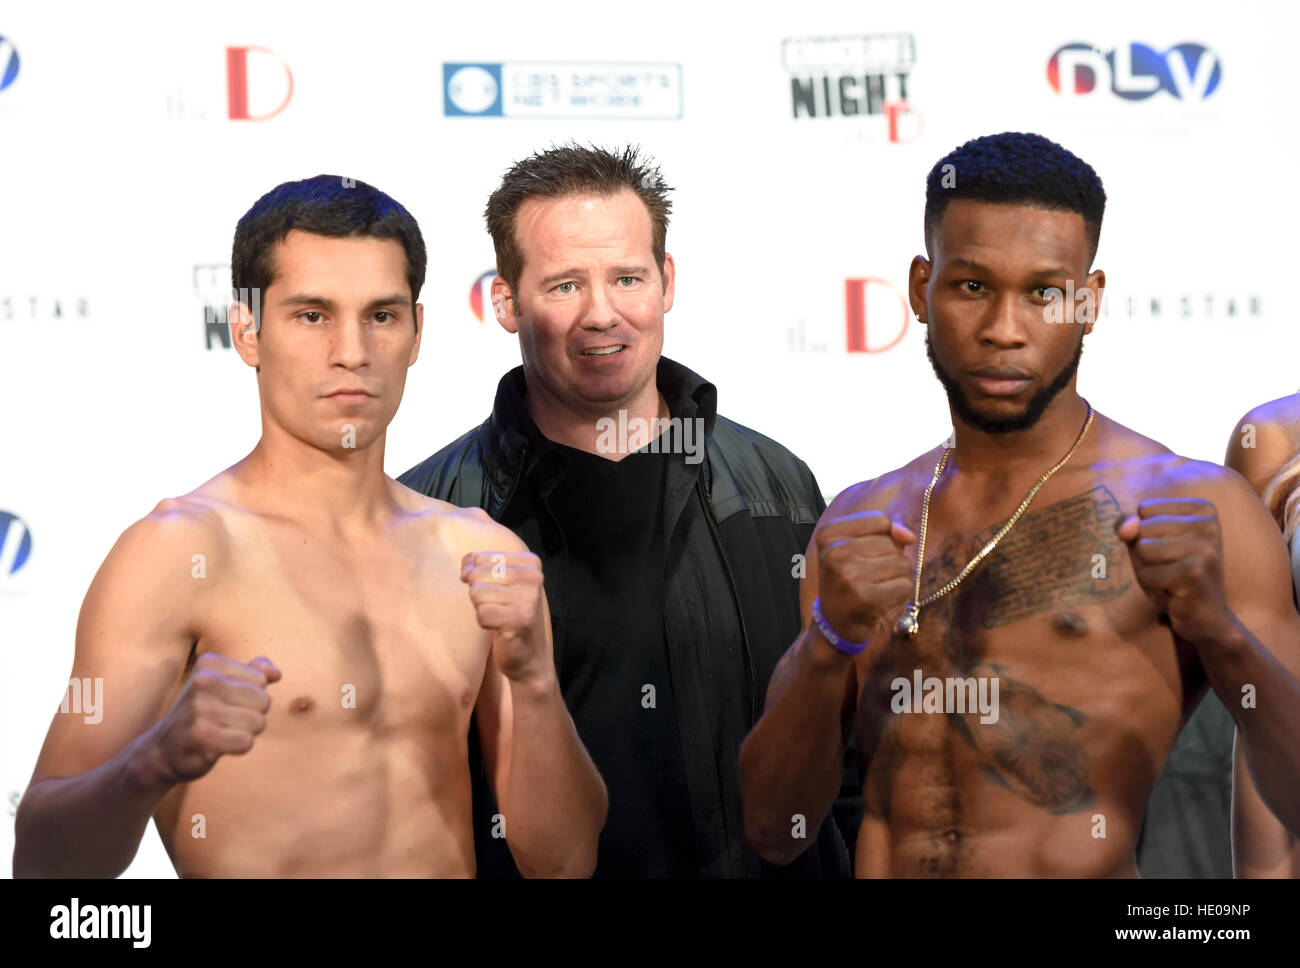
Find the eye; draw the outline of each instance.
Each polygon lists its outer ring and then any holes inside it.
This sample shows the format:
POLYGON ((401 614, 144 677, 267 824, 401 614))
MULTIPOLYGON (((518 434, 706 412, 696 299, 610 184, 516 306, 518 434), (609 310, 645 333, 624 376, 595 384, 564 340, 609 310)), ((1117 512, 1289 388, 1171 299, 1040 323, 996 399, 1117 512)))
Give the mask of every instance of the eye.
POLYGON ((981 291, 984 284, 978 280, 968 279, 966 280, 961 280, 958 284, 965 292, 974 293, 981 291))
POLYGON ((623 276, 618 278, 619 283, 628 286, 635 284, 639 280, 634 276, 623 276))
POLYGON ((1060 290, 1050 286, 1036 286, 1032 291, 1039 296, 1037 297, 1044 301, 1050 301, 1054 295, 1060 295, 1060 290))
POLYGON ((574 290, 575 283, 569 281, 561 283, 555 287, 555 291, 556 291, 564 295, 571 294, 574 290))
POLYGON ((384 323, 389 322, 395 318, 393 313, 386 311, 379 311, 374 314, 375 322, 384 323))
POLYGON ((298 314, 298 318, 312 324, 319 322, 322 315, 319 311, 305 311, 305 312, 298 314))

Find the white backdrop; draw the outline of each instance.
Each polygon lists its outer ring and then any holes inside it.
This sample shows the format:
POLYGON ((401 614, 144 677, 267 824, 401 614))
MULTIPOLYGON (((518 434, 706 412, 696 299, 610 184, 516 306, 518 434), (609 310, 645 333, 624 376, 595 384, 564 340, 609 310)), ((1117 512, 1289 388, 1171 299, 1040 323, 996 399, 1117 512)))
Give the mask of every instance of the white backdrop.
MULTIPOLYGON (((1189 456, 1219 460, 1235 420, 1251 406, 1300 387, 1292 320, 1298 140, 1288 76, 1300 4, 1092 2, 1085 12, 1038 3, 863 2, 707 5, 668 0, 652 6, 514 3, 431 5, 372 3, 9 4, 0 10, 0 356, 6 410, 0 481, 0 786, 8 819, 0 828, 0 870, 10 871, 13 813, 69 676, 77 611, 89 581, 118 534, 162 498, 186 492, 251 450, 259 430, 255 377, 205 324, 205 306, 225 303, 233 225, 254 200, 277 183, 325 172, 367 180, 400 200, 420 221, 430 252, 423 351, 388 437, 387 470, 395 476, 487 416, 499 375, 519 361, 515 340, 471 311, 471 288, 495 262, 481 211, 500 174, 514 160, 569 137, 614 146, 634 141, 660 161, 676 207, 667 242, 678 264, 677 302, 666 321, 665 352, 718 384, 720 411, 783 442, 810 463, 828 496, 937 444, 950 430, 945 400, 925 358, 922 335, 898 302, 911 257, 921 249, 925 173, 940 156, 970 137, 1007 129, 1036 131, 1063 143, 1098 170, 1110 197, 1096 265, 1108 271, 1107 305, 1081 362, 1080 389, 1100 410, 1189 456), (1118 52, 1114 66, 1050 83, 1048 62, 1070 43, 1118 52), (868 278, 864 352, 849 352, 845 280, 868 278), (844 75, 851 103, 814 118, 791 94, 796 81, 821 115, 844 75), (1164 86, 1143 98, 1124 96, 1148 86, 1150 63, 1165 65, 1164 86), (880 76, 880 103, 868 103, 864 75, 880 76)), ((128 875, 173 875, 152 826, 128 875)))

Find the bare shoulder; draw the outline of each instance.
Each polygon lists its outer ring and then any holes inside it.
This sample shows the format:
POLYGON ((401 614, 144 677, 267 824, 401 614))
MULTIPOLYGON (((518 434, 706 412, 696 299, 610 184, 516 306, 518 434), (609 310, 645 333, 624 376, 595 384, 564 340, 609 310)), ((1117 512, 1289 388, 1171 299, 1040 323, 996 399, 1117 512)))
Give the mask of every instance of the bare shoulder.
POLYGON ((1226 451, 1225 463, 1242 474, 1260 493, 1277 472, 1300 450, 1300 392, 1267 402, 1250 410, 1239 419, 1233 429, 1226 451))
POLYGON ((149 513, 129 526, 119 538, 108 561, 129 564, 132 569, 149 569, 153 564, 169 570, 184 563, 183 574, 188 577, 193 567, 215 565, 226 556, 228 545, 228 534, 220 504, 201 488, 186 495, 161 499, 149 513))
POLYGON ((1265 426, 1283 430, 1292 436, 1295 440, 1300 441, 1300 393, 1295 393, 1258 405, 1246 413, 1237 423, 1237 428, 1243 428, 1248 424, 1257 427, 1265 426))
POLYGON ((400 506, 428 536, 446 545, 450 552, 458 554, 487 550, 504 551, 528 551, 526 545, 510 530, 494 521, 480 507, 461 507, 417 492, 393 480, 394 495, 400 506))
POLYGON ((78 658, 143 650, 159 661, 170 663, 183 660, 187 643, 201 634, 217 588, 228 573, 229 543, 221 513, 200 494, 162 499, 149 513, 125 529, 105 558, 85 595, 78 621, 77 650, 78 658))
POLYGON ((841 491, 829 504, 821 519, 822 523, 859 512, 874 510, 893 511, 904 505, 911 506, 932 478, 936 464, 943 452, 943 444, 918 456, 908 463, 872 479, 855 484, 841 491))
POLYGON ((1251 485, 1236 471, 1213 462, 1189 458, 1168 451, 1133 461, 1130 467, 1132 490, 1140 501, 1172 498, 1199 498, 1212 502, 1223 516, 1238 513, 1254 514, 1256 510, 1263 513, 1263 507, 1251 485))

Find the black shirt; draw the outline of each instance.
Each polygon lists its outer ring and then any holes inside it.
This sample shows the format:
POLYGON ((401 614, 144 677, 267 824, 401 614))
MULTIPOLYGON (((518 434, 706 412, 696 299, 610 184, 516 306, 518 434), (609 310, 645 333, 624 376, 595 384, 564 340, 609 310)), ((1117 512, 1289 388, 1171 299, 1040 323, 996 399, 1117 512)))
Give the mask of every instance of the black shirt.
POLYGON ((667 655, 663 613, 665 545, 662 508, 669 455, 638 451, 618 461, 553 443, 567 459, 567 470, 546 499, 562 537, 565 556, 564 609, 571 618, 558 672, 561 689, 580 736, 611 792, 609 814, 601 836, 596 877, 684 877, 698 874, 690 804, 667 655))

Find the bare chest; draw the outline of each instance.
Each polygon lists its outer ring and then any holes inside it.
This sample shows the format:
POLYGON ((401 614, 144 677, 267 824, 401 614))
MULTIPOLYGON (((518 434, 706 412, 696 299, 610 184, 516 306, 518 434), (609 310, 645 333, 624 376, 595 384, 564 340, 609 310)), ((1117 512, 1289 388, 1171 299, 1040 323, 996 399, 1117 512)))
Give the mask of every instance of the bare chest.
MULTIPOLYGON (((1005 521, 972 528, 961 523, 979 519, 978 508, 931 518, 923 570, 917 635, 894 634, 870 647, 860 660, 859 749, 876 768, 895 770, 910 756, 943 765, 944 785, 961 784, 961 777, 991 777, 1023 801, 1057 812, 1083 808, 1123 760, 1135 759, 1147 766, 1162 759, 1180 724, 1194 658, 1178 645, 1134 577, 1127 546, 1114 534, 1128 504, 1111 488, 1101 483, 1030 510, 987 552, 1005 521)), ((1136 782, 1146 771, 1131 772, 1136 782)))
POLYGON ((212 603, 197 650, 214 651, 245 663, 262 654, 281 668, 282 679, 270 686, 273 704, 267 723, 281 736, 294 729, 358 729, 376 733, 449 731, 463 736, 478 693, 487 654, 487 641, 474 619, 467 593, 452 563, 433 550, 398 543, 378 544, 362 549, 274 529, 237 537, 225 573, 207 576, 214 583, 212 603))

